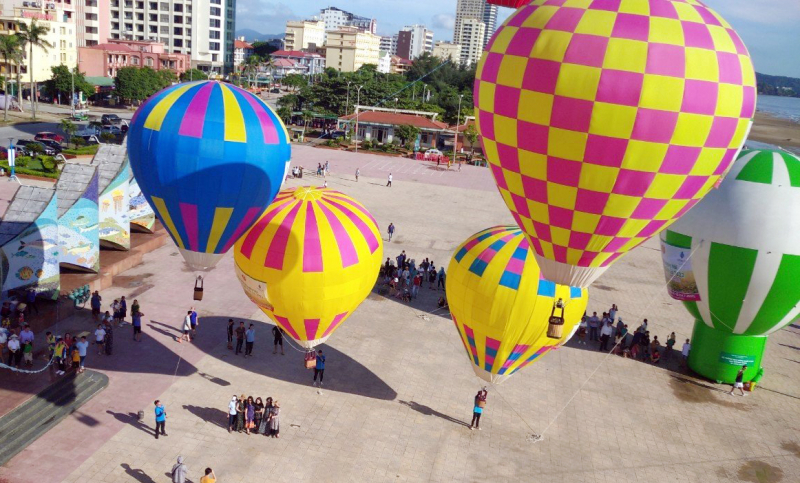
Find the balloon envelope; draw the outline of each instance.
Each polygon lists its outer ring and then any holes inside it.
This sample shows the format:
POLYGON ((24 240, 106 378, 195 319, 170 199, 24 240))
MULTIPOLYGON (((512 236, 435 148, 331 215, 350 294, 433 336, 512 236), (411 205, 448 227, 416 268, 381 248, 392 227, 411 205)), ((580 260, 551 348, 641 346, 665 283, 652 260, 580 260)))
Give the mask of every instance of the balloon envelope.
POLYGON ((779 330, 800 317, 800 196, 800 159, 786 152, 765 150, 743 151, 723 183, 661 235, 664 260, 671 296, 682 301, 691 314, 710 327, 724 332, 753 336, 766 335, 779 330))
MULTIPOLYGON (((477 376, 489 382, 500 383, 547 352, 565 343, 573 333, 586 309, 589 290, 559 285, 543 279, 524 235, 518 227, 498 226, 478 232, 460 245, 450 262, 446 280, 446 291, 452 318, 477 376), (549 319, 559 298, 565 303, 563 335, 557 339, 548 337, 549 319)), ((555 309, 555 315, 561 315, 561 310, 555 309)))
POLYGON ((263 215, 235 245, 234 254, 237 276, 246 294, 267 315, 305 348, 311 348, 324 342, 369 294, 376 281, 382 258, 382 242, 377 224, 363 205, 346 195, 326 188, 301 187, 281 191, 263 215))
POLYGON ((219 259, 252 224, 269 204, 279 190, 290 155, 287 132, 281 121, 265 103, 254 95, 235 86, 214 81, 202 81, 171 86, 154 95, 139 108, 133 117, 128 135, 128 153, 134 174, 146 198, 189 264, 196 268, 206 268, 214 265, 219 259))
POLYGON ((755 73, 745 45, 725 20, 698 1, 657 0, 635 1, 535 0, 517 10, 494 35, 477 69, 474 94, 477 126, 499 190, 520 227, 527 233, 545 278, 566 285, 587 286, 615 260, 679 218, 710 190, 730 165, 746 137, 755 108, 755 73))

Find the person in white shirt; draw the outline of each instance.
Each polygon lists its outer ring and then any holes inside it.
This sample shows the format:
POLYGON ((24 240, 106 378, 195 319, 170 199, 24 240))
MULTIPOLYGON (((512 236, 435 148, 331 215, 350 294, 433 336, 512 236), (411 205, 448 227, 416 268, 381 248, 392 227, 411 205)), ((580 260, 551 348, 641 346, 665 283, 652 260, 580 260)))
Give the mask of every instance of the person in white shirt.
POLYGON ((99 324, 96 329, 94 333, 96 341, 98 348, 98 355, 103 354, 105 335, 106 337, 106 332, 104 329, 102 324, 99 324))
POLYGON ((7 346, 8 352, 8 356, 7 365, 10 366, 18 367, 21 359, 21 348, 18 336, 16 334, 12 334, 9 339, 7 346))
POLYGON ((191 316, 192 312, 190 309, 184 319, 183 326, 183 335, 177 340, 180 344, 184 338, 187 342, 191 342, 190 334, 191 330, 191 316))
POLYGON ((388 178, 387 188, 388 187, 392 187, 392 180, 393 178, 391 173, 389 173, 388 178))
POLYGON ((682 364, 684 367, 687 363, 688 358, 691 348, 690 340, 686 338, 686 340, 682 347, 682 364))
POLYGON ((89 344, 84 335, 80 341, 75 343, 75 346, 78 348, 80 360, 79 373, 84 372, 85 368, 85 360, 87 353, 87 351, 89 344))
POLYGON ((236 423, 237 407, 237 396, 234 395, 229 403, 228 416, 229 414, 229 423, 228 432, 230 433, 233 429, 236 423))
POLYGON ((603 319, 607 321, 603 326, 601 330, 601 334, 600 341, 601 339, 601 344, 599 348, 600 351, 608 351, 608 343, 610 338, 613 334, 614 330, 610 320, 603 319))

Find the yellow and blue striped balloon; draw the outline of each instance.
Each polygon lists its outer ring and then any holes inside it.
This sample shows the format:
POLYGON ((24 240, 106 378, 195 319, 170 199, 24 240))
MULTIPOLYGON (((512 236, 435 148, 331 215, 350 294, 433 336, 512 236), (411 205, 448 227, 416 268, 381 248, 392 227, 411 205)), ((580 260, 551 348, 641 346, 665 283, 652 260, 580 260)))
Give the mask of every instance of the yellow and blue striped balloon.
POLYGON ((215 81, 202 81, 174 85, 163 90, 148 99, 137 111, 132 119, 128 137, 128 153, 134 174, 146 198, 190 265, 200 268, 211 267, 256 220, 278 193, 290 156, 290 147, 286 130, 278 116, 258 97, 235 86, 215 81))
MULTIPOLYGON (((477 376, 489 382, 500 383, 524 367, 566 342, 574 331, 586 309, 588 298, 588 289, 559 285, 543 279, 527 239, 517 226, 496 226, 476 233, 459 246, 450 262, 446 279, 446 290, 451 316, 477 376), (565 304, 562 336, 557 339, 548 337, 549 319, 559 298, 565 304)), ((556 309, 555 314, 561 316, 561 309, 556 309)))
POLYGON ((247 296, 268 316, 304 347, 311 348, 324 342, 353 312, 371 291, 375 283, 382 260, 382 242, 377 224, 363 205, 347 195, 325 188, 300 187, 281 191, 263 215, 236 244, 234 254, 237 276, 247 296))

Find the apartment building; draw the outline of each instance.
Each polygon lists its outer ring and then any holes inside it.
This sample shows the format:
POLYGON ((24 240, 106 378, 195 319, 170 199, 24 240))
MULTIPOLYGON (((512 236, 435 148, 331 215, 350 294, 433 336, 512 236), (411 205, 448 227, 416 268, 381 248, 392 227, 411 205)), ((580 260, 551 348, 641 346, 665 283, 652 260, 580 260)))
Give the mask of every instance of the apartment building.
POLYGON ((321 10, 320 15, 321 20, 325 22, 326 30, 331 31, 338 30, 345 27, 353 27, 370 33, 375 34, 377 30, 377 24, 376 20, 354 14, 335 7, 328 7, 321 10))
POLYGON ((474 19, 484 23, 484 31, 483 38, 481 39, 483 46, 487 45, 496 29, 498 7, 487 3, 487 0, 458 0, 456 10, 456 16, 453 42, 457 44, 464 44, 461 38, 462 24, 466 19, 474 19))
MULTIPOLYGON (((42 82, 52 77, 51 68, 62 64, 72 66, 77 65, 76 25, 75 21, 76 11, 71 2, 61 1, 38 2, 15 0, 1 0, 0 5, 0 32, 7 35, 12 35, 18 32, 20 23, 30 24, 34 19, 38 25, 46 27, 48 32, 44 39, 52 46, 45 49, 34 47, 33 77, 36 82, 42 82)), ((30 78, 30 47, 24 50, 22 62, 18 65, 0 65, 0 73, 13 81, 19 71, 23 82, 28 82, 30 78)))
POLYGON ((119 69, 126 67, 149 67, 155 70, 170 70, 179 75, 186 71, 190 65, 190 56, 186 54, 167 53, 162 43, 154 41, 110 40, 106 43, 79 48, 79 70, 90 77, 116 77, 119 69))
POLYGON ((323 46, 325 41, 326 27, 325 21, 321 20, 303 20, 299 21, 287 21, 284 39, 285 50, 290 51, 296 51, 312 49, 323 46))
POLYGON ((76 3, 77 11, 82 14, 78 23, 78 42, 82 47, 105 43, 108 39, 161 42, 169 53, 189 54, 191 61, 191 66, 212 74, 223 75, 233 71, 234 63, 235 0, 70 0, 76 3))
POLYGON ((418 57, 424 53, 433 51, 433 41, 434 33, 423 25, 413 25, 411 26, 405 26, 397 35, 397 40, 396 55, 406 59, 412 60, 418 57))
POLYGON ((486 25, 483 21, 475 18, 462 19, 458 36, 460 40, 461 50, 460 60, 462 65, 469 66, 475 64, 479 61, 483 52, 486 25))
POLYGON ((381 37, 380 46, 380 50, 387 53, 391 55, 396 55, 397 49, 398 38, 398 34, 394 34, 393 36, 385 36, 381 37))
POLYGON ((434 45, 432 55, 443 60, 450 60, 451 62, 460 63, 462 46, 459 44, 443 41, 437 41, 434 45))
POLYGON ((351 72, 356 71, 365 64, 380 65, 380 36, 359 29, 355 27, 345 27, 339 30, 327 32, 326 57, 326 66, 342 72, 351 72))

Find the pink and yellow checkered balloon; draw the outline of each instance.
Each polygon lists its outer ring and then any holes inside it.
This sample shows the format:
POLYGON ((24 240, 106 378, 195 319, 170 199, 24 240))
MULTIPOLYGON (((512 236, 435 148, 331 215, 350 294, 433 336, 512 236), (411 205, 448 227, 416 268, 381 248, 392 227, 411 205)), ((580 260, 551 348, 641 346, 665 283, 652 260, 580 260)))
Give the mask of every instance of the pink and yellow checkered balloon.
POLYGON ((535 0, 517 10, 495 34, 477 69, 474 96, 478 129, 499 190, 520 227, 526 232, 545 278, 564 285, 585 287, 601 275, 616 259, 671 224, 702 198, 724 175, 747 137, 756 102, 755 75, 747 49, 735 31, 716 13, 697 0, 535 0))

